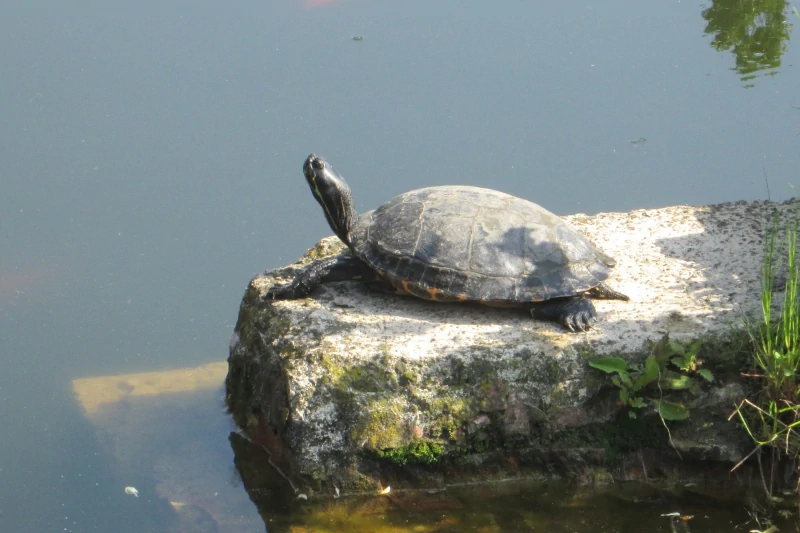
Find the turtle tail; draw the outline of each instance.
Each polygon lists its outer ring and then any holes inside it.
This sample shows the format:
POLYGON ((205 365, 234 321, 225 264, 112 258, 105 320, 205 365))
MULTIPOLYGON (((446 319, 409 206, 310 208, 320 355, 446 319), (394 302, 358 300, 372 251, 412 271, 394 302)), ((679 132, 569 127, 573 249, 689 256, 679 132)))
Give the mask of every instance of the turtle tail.
POLYGON ((586 294, 591 297, 597 299, 613 299, 627 301, 631 300, 628 296, 611 288, 604 283, 601 283, 594 287, 588 290, 586 294))

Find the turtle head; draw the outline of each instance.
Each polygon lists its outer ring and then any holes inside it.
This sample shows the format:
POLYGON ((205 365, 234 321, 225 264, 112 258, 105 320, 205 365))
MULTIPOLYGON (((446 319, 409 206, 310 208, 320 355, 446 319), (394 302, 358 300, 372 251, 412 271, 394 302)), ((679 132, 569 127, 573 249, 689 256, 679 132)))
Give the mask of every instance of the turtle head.
POLYGON ((357 217, 350 189, 347 183, 333 168, 330 163, 312 153, 306 160, 303 167, 304 174, 314 196, 322 207, 326 218, 333 231, 345 244, 350 245, 350 231, 357 217))

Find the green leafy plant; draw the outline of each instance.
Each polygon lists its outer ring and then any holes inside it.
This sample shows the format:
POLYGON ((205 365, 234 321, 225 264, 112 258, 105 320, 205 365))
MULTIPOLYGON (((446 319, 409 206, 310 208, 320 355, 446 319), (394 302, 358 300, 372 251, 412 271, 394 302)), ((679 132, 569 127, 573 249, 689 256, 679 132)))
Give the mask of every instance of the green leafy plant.
MULTIPOLYGON (((659 375, 659 369, 652 355, 647 358, 645 365, 630 365, 620 357, 606 357, 589 360, 589 366, 613 375, 611 381, 619 390, 620 401, 629 407, 637 409, 646 407, 647 403, 639 394, 642 388, 658 379, 659 375)), ((631 411, 629 416, 636 418, 635 412, 631 411)))
MULTIPOLYGON (((620 402, 633 409, 639 409, 652 405, 658 415, 664 420, 684 420, 690 415, 684 404, 663 400, 663 390, 688 390, 695 394, 699 392, 700 382, 693 376, 699 376, 706 381, 713 381, 713 374, 706 369, 699 368, 702 363, 698 355, 702 342, 698 340, 687 347, 675 342, 666 335, 652 346, 651 352, 642 364, 630 364, 620 357, 600 357, 588 362, 594 368, 613 375, 611 381, 619 390, 620 402), (658 397, 653 396, 657 389, 658 397)), ((636 411, 629 411, 629 416, 636 418, 636 411)))
POLYGON ((672 340, 666 335, 656 346, 656 352, 664 355, 680 372, 680 374, 666 368, 666 378, 670 380, 672 389, 690 389, 697 394, 700 382, 691 378, 694 373, 707 382, 712 382, 714 378, 710 370, 701 368, 702 362, 699 358, 699 351, 703 340, 698 340, 686 347, 672 340))

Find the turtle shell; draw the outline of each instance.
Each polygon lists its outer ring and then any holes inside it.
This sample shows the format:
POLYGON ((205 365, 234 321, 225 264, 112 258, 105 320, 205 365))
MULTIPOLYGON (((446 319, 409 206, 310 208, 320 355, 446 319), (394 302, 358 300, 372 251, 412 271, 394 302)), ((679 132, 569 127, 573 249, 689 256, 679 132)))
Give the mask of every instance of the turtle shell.
POLYGON ((351 247, 358 256, 401 291, 426 299, 448 301, 472 300, 497 305, 510 305, 578 295, 598 285, 608 277, 615 262, 559 217, 536 204, 495 190, 466 186, 440 186, 415 190, 399 195, 375 210, 361 216, 350 232, 351 247))

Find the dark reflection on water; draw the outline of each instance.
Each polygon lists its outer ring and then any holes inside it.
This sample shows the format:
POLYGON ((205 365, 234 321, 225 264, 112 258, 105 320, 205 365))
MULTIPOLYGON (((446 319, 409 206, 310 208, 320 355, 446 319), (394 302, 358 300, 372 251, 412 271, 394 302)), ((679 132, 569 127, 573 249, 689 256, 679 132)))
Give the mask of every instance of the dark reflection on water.
MULTIPOLYGON (((753 529, 745 526, 750 517, 741 505, 721 503, 713 499, 695 496, 682 498, 672 497, 642 486, 612 487, 606 491, 580 490, 562 483, 540 486, 509 482, 479 487, 475 486, 453 487, 434 493, 391 493, 379 496, 342 498, 319 501, 299 501, 280 512, 260 510, 271 533, 294 532, 385 532, 410 533, 479 531, 484 532, 567 532, 571 533, 610 532, 727 532, 753 529)), ((267 504, 264 497, 256 497, 256 503, 267 504)))
POLYGON ((715 0, 701 14, 707 22, 705 32, 714 36, 711 45, 718 51, 731 51, 735 59, 735 71, 739 73, 746 87, 754 87, 754 80, 761 70, 765 76, 777 75, 783 55, 786 51, 792 27, 788 14, 790 4, 783 0, 715 0))
MULTIPOLYGON (((671 491, 637 483, 618 483, 596 488, 582 488, 566 482, 537 482, 529 480, 511 480, 478 486, 466 484, 433 491, 391 491, 370 496, 334 495, 332 487, 321 487, 321 495, 305 495, 293 489, 276 469, 268 463, 269 457, 263 449, 233 432, 229 438, 235 454, 235 464, 245 489, 271 533, 351 532, 412 533, 477 531, 482 532, 570 532, 671 533, 748 531, 758 528, 743 504, 729 499, 731 488, 723 487, 715 491, 688 488, 671 491)), ((790 531, 788 522, 783 530, 790 531)))

